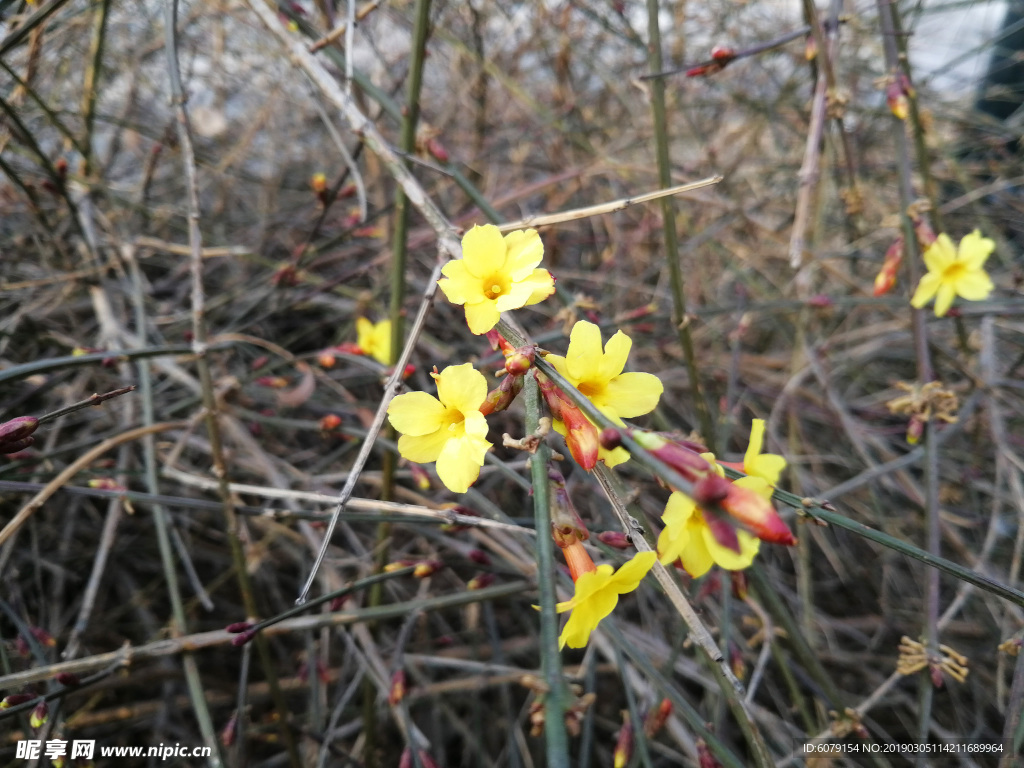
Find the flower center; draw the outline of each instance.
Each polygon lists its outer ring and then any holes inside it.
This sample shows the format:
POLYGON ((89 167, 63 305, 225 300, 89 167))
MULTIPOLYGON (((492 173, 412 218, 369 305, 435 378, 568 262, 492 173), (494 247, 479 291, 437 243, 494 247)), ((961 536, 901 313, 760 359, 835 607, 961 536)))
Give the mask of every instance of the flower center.
POLYGON ((954 262, 943 270, 943 282, 955 283, 956 282, 963 278, 967 271, 963 263, 959 262, 954 262))
POLYGON ((465 428, 464 423, 465 417, 463 413, 457 409, 449 407, 442 417, 442 428, 448 432, 450 437, 461 437, 464 433, 465 428))
POLYGON ((597 382, 587 381, 582 381, 576 386, 580 393, 592 400, 596 396, 603 394, 605 388, 603 384, 597 382))
POLYGON ((489 299, 493 300, 507 293, 507 286, 506 281, 502 279, 499 275, 494 275, 483 281, 483 291, 485 296, 489 299))

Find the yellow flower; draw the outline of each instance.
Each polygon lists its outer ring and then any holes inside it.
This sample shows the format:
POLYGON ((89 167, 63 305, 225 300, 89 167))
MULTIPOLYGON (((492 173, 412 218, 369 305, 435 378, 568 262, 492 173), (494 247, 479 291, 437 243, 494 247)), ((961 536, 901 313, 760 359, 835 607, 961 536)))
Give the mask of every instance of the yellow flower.
POLYGON ((665 526, 658 538, 658 553, 661 562, 667 565, 680 558, 687 572, 694 578, 702 576, 715 564, 727 570, 741 570, 750 566, 759 550, 760 540, 743 529, 735 529, 737 551, 721 543, 715 535, 715 527, 722 538, 730 535, 725 529, 734 530, 728 521, 720 520, 698 508, 694 500, 680 492, 673 492, 669 499, 662 519, 665 526))
POLYGON ((786 468, 786 460, 782 456, 774 454, 761 454, 764 439, 765 427, 765 421, 761 419, 753 419, 748 447, 744 457, 743 470, 748 476, 747 482, 735 481, 741 484, 756 490, 767 498, 771 496, 772 489, 778 482, 781 472, 786 468), (752 479, 762 481, 754 483, 752 479))
POLYGON ((560 647, 582 648, 587 644, 589 637, 601 620, 610 614, 617 604, 619 595, 635 590, 648 571, 653 567, 656 557, 655 552, 640 552, 615 573, 611 565, 605 564, 597 566, 596 570, 582 573, 575 582, 575 593, 573 598, 556 606, 558 612, 572 611, 559 639, 560 647))
POLYGON ((442 269, 443 279, 439 280, 438 285, 451 303, 465 306, 467 322, 473 334, 486 334, 496 325, 502 312, 538 303, 554 292, 554 279, 547 270, 537 267, 543 256, 543 243, 534 229, 513 231, 503 236, 495 225, 474 226, 462 239, 463 259, 449 261, 442 269))
MULTIPOLYGON (((631 348, 631 339, 620 330, 602 347, 601 329, 588 321, 578 321, 571 330, 569 347, 566 356, 548 355, 545 359, 567 379, 605 415, 620 426, 623 418, 631 418, 651 412, 656 406, 663 391, 663 385, 655 375, 641 372, 622 372, 631 348)), ((608 451, 602 447, 598 455, 610 468, 629 460, 629 453, 621 447, 608 451)), ((562 436, 566 434, 564 422, 554 421, 553 426, 562 436)))
POLYGON ((384 320, 375 324, 362 316, 356 319, 357 339, 357 344, 362 354, 372 357, 383 365, 391 365, 391 320, 384 320))
POLYGON ((928 271, 921 279, 911 301, 913 307, 920 309, 935 297, 935 316, 940 317, 945 315, 956 296, 972 301, 985 300, 994 288, 993 283, 982 267, 994 248, 994 241, 982 237, 978 229, 962 238, 957 252, 948 235, 942 232, 923 254, 928 271))
POLYGON ((415 463, 436 462, 437 474, 446 487, 457 493, 464 493, 477 478, 485 456, 491 445, 485 438, 488 430, 485 418, 479 409, 488 394, 486 378, 467 363, 448 367, 439 374, 431 374, 437 382, 438 399, 424 392, 410 392, 394 398, 388 408, 388 416, 391 424, 401 435, 397 442, 400 455, 415 463))

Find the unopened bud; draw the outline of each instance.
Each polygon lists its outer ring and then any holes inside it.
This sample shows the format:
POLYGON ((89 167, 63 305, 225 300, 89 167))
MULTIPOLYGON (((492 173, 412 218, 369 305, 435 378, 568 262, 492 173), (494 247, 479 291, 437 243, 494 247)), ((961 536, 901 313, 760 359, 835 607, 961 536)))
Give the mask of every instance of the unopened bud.
POLYGON ((0 710, 14 707, 37 698, 37 695, 24 693, 22 694, 11 694, 0 700, 0 710))
POLYGON ((620 531, 605 531, 597 534, 597 539, 608 546, 618 549, 623 550, 634 548, 632 542, 627 535, 620 531))
POLYGON ((410 462, 408 465, 410 472, 417 486, 421 491, 425 491, 431 489, 431 481, 429 473, 419 464, 410 462))
POLYGON ((467 589, 473 591, 483 589, 493 584, 496 579, 495 573, 485 572, 474 576, 467 584, 467 589))
POLYGON ((37 730, 43 726, 48 720, 49 709, 46 702, 42 701, 34 708, 30 716, 29 721, 30 727, 37 730))
POLYGON ((687 480, 694 483, 707 475, 718 477, 712 471, 711 465, 696 451, 681 442, 668 440, 656 433, 639 430, 633 430, 630 435, 636 442, 651 453, 654 457, 674 470, 687 480))
POLYGON ((525 374, 533 364, 536 353, 536 345, 528 345, 517 349, 511 354, 506 357, 505 364, 505 369, 508 374, 515 376, 520 376, 525 374))
POLYGON ((238 716, 238 712, 234 711, 231 716, 221 731, 219 736, 221 744, 226 747, 232 746, 235 742, 237 734, 238 716))
POLYGON ((236 634, 244 632, 252 628, 253 624, 247 620, 230 624, 225 627, 225 631, 232 634, 236 634))
POLYGON ((81 683, 77 675, 69 672, 60 672, 55 675, 55 680, 60 684, 67 687, 78 687, 81 683))
POLYGON ((406 692, 406 675, 403 669, 397 669, 391 677, 389 692, 389 703, 392 707, 397 705, 404 699, 406 692))
POLYGON ((320 353, 318 357, 318 363, 323 369, 332 369, 336 363, 336 357, 332 351, 328 350, 320 353))
POLYGON ((621 446, 622 442, 622 434, 617 428, 608 427, 601 431, 599 437, 599 443, 603 449, 610 451, 621 446))
POLYGON ((655 736, 664 726, 673 710, 671 699, 665 698, 659 703, 658 707, 649 711, 645 719, 644 732, 648 738, 655 736))
POLYGON ((738 680, 744 680, 746 675, 746 664, 739 646, 730 641, 728 648, 729 654, 729 664, 732 671, 738 680))
POLYGON ((335 612, 340 611, 341 609, 347 601, 349 597, 348 595, 343 595, 332 598, 329 604, 329 612, 335 612))
POLYGON ((322 417, 319 423, 321 432, 326 433, 330 433, 342 425, 342 418, 336 414, 330 413, 322 417))
POLYGON ((728 495, 719 502, 719 506, 754 535, 766 542, 791 546, 796 544, 796 539, 769 501, 752 489, 729 483, 728 495))
POLYGON ((498 387, 489 392, 480 410, 485 416, 502 411, 508 408, 522 389, 524 382, 523 377, 509 373, 502 380, 498 387))
POLYGON ((7 445, 21 441, 30 436, 37 429, 39 422, 38 418, 30 416, 20 416, 0 424, 0 445, 7 445))
POLYGON ((35 439, 33 436, 29 436, 17 441, 0 444, 0 454, 16 454, 32 445, 35 439))
POLYGON ((565 440, 573 458, 582 468, 589 471, 595 467, 599 456, 599 448, 597 428, 575 405, 565 401, 561 406, 562 420, 566 428, 565 440))
POLYGON ((431 576, 443 567, 443 563, 435 559, 421 561, 415 567, 412 575, 416 578, 425 578, 431 576))
POLYGON ((488 566, 491 564, 491 560, 488 554, 484 551, 480 549, 472 549, 467 554, 468 559, 475 563, 484 566, 488 566))
POLYGON ((741 601, 745 601, 748 595, 748 581, 745 571, 730 571, 731 587, 731 591, 734 598, 741 601))
POLYGON ((875 279, 873 294, 876 297, 884 295, 889 292, 896 283, 899 267, 901 263, 904 249, 904 242, 901 235, 888 248, 884 258, 883 265, 875 279))
POLYGON ((722 768, 721 764, 714 756, 709 749, 705 740, 699 737, 696 742, 698 754, 698 762, 699 768, 722 768))
POLYGON ((315 173, 311 179, 311 186, 314 192, 318 195, 323 194, 327 188, 327 179, 325 173, 315 173))
POLYGON ((818 308, 822 309, 830 307, 834 304, 834 300, 826 294, 817 294, 812 296, 806 300, 807 305, 814 308, 818 308))
POLYGON ((256 634, 254 630, 248 630, 238 634, 230 641, 233 646, 240 647, 245 645, 253 639, 256 634))
POLYGON ((443 144, 435 138, 427 139, 425 146, 428 153, 433 157, 440 162, 445 163, 449 162, 449 155, 443 144))
POLYGON ((924 435, 925 421, 919 416, 915 414, 909 421, 906 434, 906 442, 911 445, 916 445, 924 435))
POLYGON ((616 745, 613 755, 613 762, 614 768, 625 768, 629 763, 632 757, 635 746, 635 738, 632 725, 629 716, 627 712, 623 712, 623 722, 618 733, 616 745))

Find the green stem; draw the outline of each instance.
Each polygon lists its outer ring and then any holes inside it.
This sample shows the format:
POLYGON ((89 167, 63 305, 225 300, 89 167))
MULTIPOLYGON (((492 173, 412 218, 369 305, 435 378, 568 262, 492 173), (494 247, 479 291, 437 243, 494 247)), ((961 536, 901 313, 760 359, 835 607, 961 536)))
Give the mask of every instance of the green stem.
MULTIPOLYGON (((544 678, 548 688, 544 699, 547 764, 550 768, 560 768, 569 765, 568 741, 565 726, 565 715, 568 693, 563 679, 558 634, 558 624, 554 544, 551 536, 550 507, 550 482, 548 476, 548 465, 552 449, 542 441, 530 462, 533 491, 533 501, 535 521, 538 588, 540 605, 540 645, 544 678)), ((527 434, 531 434, 537 429, 541 412, 539 390, 534 374, 526 377, 524 396, 527 434)))
MULTIPOLYGON (((682 274, 676 226, 675 204, 671 195, 661 198, 664 239, 668 263, 673 303, 672 320, 683 352, 702 435, 710 451, 715 452, 715 429, 708 405, 701 388, 694 346, 688 319, 685 296, 685 282, 682 274)), ((671 163, 669 153, 665 99, 665 78, 656 78, 650 84, 658 168, 659 182, 663 189, 672 185, 671 163)), ((647 0, 649 34, 648 55, 649 66, 652 72, 660 72, 662 68, 662 54, 659 21, 659 0, 647 0)))

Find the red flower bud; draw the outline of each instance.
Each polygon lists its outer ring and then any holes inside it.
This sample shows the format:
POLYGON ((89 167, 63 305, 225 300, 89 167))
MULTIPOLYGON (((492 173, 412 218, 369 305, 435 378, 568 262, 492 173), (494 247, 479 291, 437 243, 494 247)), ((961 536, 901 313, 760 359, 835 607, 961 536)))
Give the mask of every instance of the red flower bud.
POLYGON ((565 437, 567 445, 573 458, 583 469, 590 470, 595 467, 599 456, 599 448, 597 428, 575 405, 565 402, 561 406, 562 419, 567 431, 565 437))
POLYGON ((623 723, 618 732, 616 746, 613 753, 613 762, 614 768, 625 768, 629 763, 633 755, 635 744, 635 737, 628 713, 623 712, 623 723))
POLYGON ((475 576, 467 583, 467 588, 469 591, 473 591, 485 588, 493 584, 496 579, 495 573, 482 573, 475 576))
POLYGON ((699 768, 722 768, 721 764, 714 756, 709 749, 706 742, 702 738, 698 738, 696 743, 698 754, 698 762, 699 768))
POLYGON ((247 620, 230 624, 225 627, 225 631, 234 634, 242 633, 252 628, 253 624, 247 620))
POLYGON ((389 704, 394 707, 403 700, 406 694, 406 675, 403 669, 398 669, 392 674, 391 679, 389 693, 389 704))
POLYGON ((235 742, 237 734, 238 716, 237 710, 231 716, 220 733, 220 741, 223 746, 228 747, 232 746, 235 742))
POLYGON ((741 601, 746 600, 748 592, 748 583, 745 571, 730 571, 731 585, 731 589, 733 597, 741 601))
POLYGON ((664 697, 656 709, 649 711, 645 720, 644 729, 645 733, 649 738, 655 736, 664 726, 672 712, 673 706, 670 699, 664 697))
POLYGON ((674 470, 690 482, 695 482, 710 473, 713 475, 711 465, 694 450, 682 442, 670 441, 655 433, 638 430, 631 431, 631 437, 642 447, 646 449, 656 458, 674 470))
POLYGON ((0 444, 0 454, 14 454, 18 453, 32 445, 34 442, 34 436, 29 436, 19 440, 12 442, 0 444))
POLYGON ((5 445, 21 441, 28 437, 37 429, 39 422, 38 418, 30 416, 20 416, 0 424, 0 445, 5 445))
POLYGON ((431 576, 443 567, 443 563, 435 558, 417 563, 412 574, 415 578, 425 578, 431 576))
POLYGON ((597 539, 608 546, 621 550, 632 549, 633 545, 629 537, 621 531, 605 531, 597 534, 597 539))
POLYGON ((237 635, 232 639, 231 643, 233 646, 240 647, 246 644, 252 640, 256 633, 252 630, 247 630, 237 635))
POLYGON ((66 672, 61 672, 55 675, 55 680, 60 684, 67 687, 75 687, 81 684, 79 678, 72 673, 66 672))
POLYGON ((834 302, 832 298, 825 294, 818 294, 807 299, 807 305, 814 308, 827 308, 832 306, 834 302))
POLYGON ((29 721, 30 727, 37 730, 43 726, 48 720, 49 707, 45 701, 41 701, 33 710, 30 716, 29 721))
POLYGON ((528 345, 517 349, 506 357, 505 366, 506 372, 514 376, 520 376, 526 373, 530 368, 534 362, 536 351, 536 345, 528 345))
POLYGON ((752 490, 730 482, 728 495, 718 503, 729 515, 742 524, 754 535, 766 542, 791 546, 796 544, 796 539, 768 500, 752 490))
POLYGON ((602 430, 599 436, 599 442, 602 448, 610 451, 622 445, 622 433, 616 428, 609 427, 602 430))
POLYGON ((489 556, 485 551, 478 549, 472 549, 467 554, 468 559, 475 563, 484 566, 488 566, 491 564, 491 560, 489 556))
POLYGON ((875 279, 874 284, 873 296, 877 297, 887 294, 896 283, 899 267, 901 263, 904 249, 904 242, 901 235, 888 248, 884 258, 883 265, 875 279))
POLYGON ((342 418, 336 414, 331 413, 324 416, 320 419, 320 430, 324 433, 328 433, 337 429, 342 423, 342 418))
POLYGON ((35 694, 30 694, 24 693, 22 694, 11 694, 0 700, 0 710, 4 709, 8 709, 38 698, 35 694))

